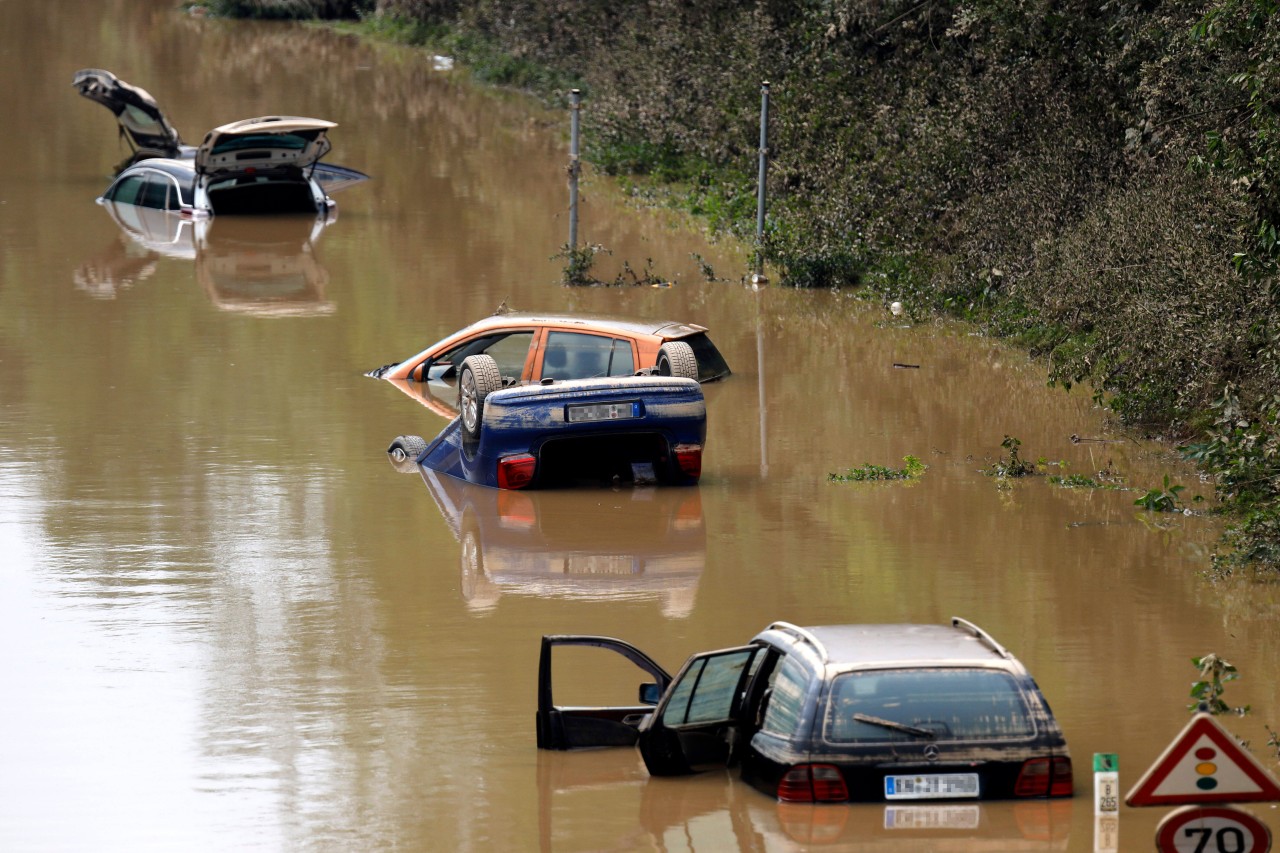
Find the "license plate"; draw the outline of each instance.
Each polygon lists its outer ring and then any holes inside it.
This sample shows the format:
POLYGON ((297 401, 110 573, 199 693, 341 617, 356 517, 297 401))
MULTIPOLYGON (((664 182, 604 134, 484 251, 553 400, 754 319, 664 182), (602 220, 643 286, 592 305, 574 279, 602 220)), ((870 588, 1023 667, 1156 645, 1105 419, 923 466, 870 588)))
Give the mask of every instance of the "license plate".
POLYGON ((640 418, 641 414, 641 406, 638 400, 625 402, 573 405, 567 406, 567 422, 572 423, 595 422, 602 421, 640 418))
POLYGON ((964 798, 979 796, 979 776, 975 773, 947 774, 891 775, 884 778, 885 797, 890 800, 905 799, 964 798))

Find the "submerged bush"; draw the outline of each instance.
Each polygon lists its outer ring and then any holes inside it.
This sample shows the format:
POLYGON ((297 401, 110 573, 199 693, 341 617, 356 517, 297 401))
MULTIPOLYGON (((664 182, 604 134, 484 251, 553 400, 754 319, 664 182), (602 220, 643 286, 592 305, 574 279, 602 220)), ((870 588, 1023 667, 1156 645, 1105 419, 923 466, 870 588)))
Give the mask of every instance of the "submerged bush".
POLYGON ((206 0, 202 3, 190 4, 194 7, 201 7, 218 16, 241 18, 305 20, 310 19, 332 19, 355 18, 374 10, 375 0, 206 0))

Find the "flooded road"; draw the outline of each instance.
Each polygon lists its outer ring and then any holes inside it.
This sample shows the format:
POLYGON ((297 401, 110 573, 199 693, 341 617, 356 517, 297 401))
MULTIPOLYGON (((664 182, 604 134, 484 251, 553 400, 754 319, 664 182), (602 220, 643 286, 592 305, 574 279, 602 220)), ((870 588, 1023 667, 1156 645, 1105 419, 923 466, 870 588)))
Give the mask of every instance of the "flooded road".
MULTIPOLYGON (((670 216, 626 208, 601 181, 586 182, 581 236, 610 248, 601 273, 651 265, 672 287, 563 289, 556 253, 567 237, 565 115, 535 113, 516 98, 477 91, 420 56, 309 28, 195 20, 160 2, 0 3, 6 128, 0 146, 0 678, 0 848, 7 850, 790 850, 1093 850, 1091 754, 1117 751, 1126 791, 1184 724, 1192 657, 1217 651, 1242 671, 1226 698, 1255 712, 1227 724, 1262 753, 1266 725, 1280 726, 1280 635, 1276 591, 1202 579, 1220 524, 1203 515, 1146 514, 1133 501, 1168 475, 1191 496, 1212 491, 1161 449, 1112 434, 1087 392, 1046 389, 1043 367, 961 328, 901 324, 886 311, 835 294, 741 287, 746 252, 673 227, 670 216), (969 805, 921 816, 878 807, 782 807, 727 774, 650 781, 633 751, 541 754, 534 747, 535 668, 542 633, 605 633, 637 643, 673 672, 690 652, 741 644, 775 618, 803 624, 945 620, 955 614, 979 623, 1028 664, 1053 706, 1075 755, 1077 797, 1067 802, 969 805), (382 451, 396 434, 435 435, 445 420, 363 371, 401 358, 507 302, 520 310, 571 310, 668 318, 705 324, 736 374, 706 389, 710 428, 700 488, 501 494, 394 472, 382 451), (74 70, 101 66, 152 92, 189 143, 220 123, 274 112, 337 120, 329 161, 368 172, 374 180, 339 194, 336 222, 220 219, 200 228, 118 221, 94 201, 125 152, 110 115, 71 90, 74 70), (1002 458, 1005 435, 1020 439, 1023 457, 1065 463, 1051 473, 1118 472, 1135 491, 1062 489, 1041 476, 1003 484, 979 471, 1002 458), (827 474, 867 463, 895 467, 909 454, 930 466, 915 483, 829 483, 827 474)), ((1124 809, 1120 849, 1148 849, 1162 809, 1124 809)), ((578 671, 568 687, 589 693, 596 674, 578 671)))

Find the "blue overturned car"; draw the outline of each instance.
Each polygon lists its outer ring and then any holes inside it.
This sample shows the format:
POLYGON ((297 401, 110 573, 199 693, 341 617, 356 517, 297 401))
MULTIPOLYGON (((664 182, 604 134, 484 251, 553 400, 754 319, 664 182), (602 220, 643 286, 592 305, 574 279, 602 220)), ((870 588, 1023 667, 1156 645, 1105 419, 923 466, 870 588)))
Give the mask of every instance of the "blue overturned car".
POLYGON ((473 354, 464 360, 459 371, 459 415, 431 441, 412 435, 399 435, 386 450, 395 468, 414 472, 419 466, 473 483, 504 489, 547 488, 590 485, 694 485, 700 479, 706 432, 706 409, 702 390, 695 378, 642 371, 640 375, 591 378, 521 384, 503 378, 492 356, 473 354))

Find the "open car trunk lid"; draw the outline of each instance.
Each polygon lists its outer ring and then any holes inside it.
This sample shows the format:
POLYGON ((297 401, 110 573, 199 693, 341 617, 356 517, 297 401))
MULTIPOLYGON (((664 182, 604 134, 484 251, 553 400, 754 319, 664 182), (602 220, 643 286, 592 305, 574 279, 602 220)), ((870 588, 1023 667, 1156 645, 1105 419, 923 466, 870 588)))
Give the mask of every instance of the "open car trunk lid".
POLYGON ((331 144, 326 135, 337 123, 319 119, 289 116, 267 116, 232 122, 209 131, 197 149, 194 160, 197 171, 202 174, 215 174, 291 166, 303 168, 313 165, 330 150, 331 144))
POLYGON ((174 158, 179 156, 182 144, 178 133, 161 110, 153 97, 144 90, 120 80, 113 73, 100 69, 83 69, 75 73, 72 84, 81 95, 106 107, 115 115, 121 131, 130 141, 136 153, 154 156, 174 158))

